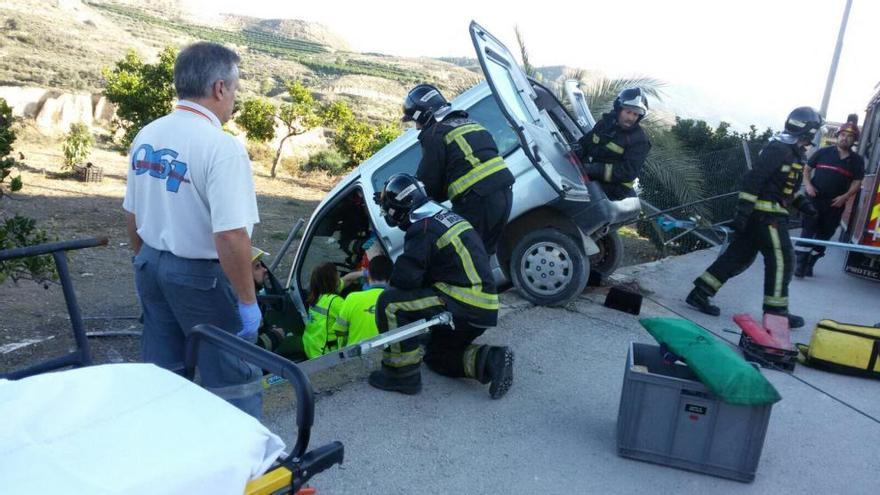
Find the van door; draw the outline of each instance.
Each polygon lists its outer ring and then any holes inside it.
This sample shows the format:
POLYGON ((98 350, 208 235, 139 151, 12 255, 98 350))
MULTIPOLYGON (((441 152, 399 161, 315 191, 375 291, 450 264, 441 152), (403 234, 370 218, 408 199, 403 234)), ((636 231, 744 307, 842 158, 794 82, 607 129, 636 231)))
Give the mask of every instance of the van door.
POLYGON ((585 95, 579 86, 579 81, 570 79, 564 82, 564 91, 575 114, 577 123, 585 135, 589 131, 595 126, 595 121, 589 108, 585 95))
POLYGON ((572 200, 588 201, 590 197, 577 165, 577 159, 549 115, 539 109, 535 103, 537 96, 526 75, 520 68, 510 51, 496 38, 474 21, 470 25, 471 37, 484 74, 502 111, 518 135, 525 153, 541 174, 561 197, 572 200))

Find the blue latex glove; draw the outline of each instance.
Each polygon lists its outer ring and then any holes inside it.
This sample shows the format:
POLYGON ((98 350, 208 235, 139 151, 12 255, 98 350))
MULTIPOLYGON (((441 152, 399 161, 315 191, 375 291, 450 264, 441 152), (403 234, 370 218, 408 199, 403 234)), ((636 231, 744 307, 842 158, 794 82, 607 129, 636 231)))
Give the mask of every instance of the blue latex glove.
POLYGON ((256 342, 259 328, 262 317, 259 307, 257 303, 245 304, 238 302, 238 310, 242 323, 242 329, 236 335, 250 342, 256 342))

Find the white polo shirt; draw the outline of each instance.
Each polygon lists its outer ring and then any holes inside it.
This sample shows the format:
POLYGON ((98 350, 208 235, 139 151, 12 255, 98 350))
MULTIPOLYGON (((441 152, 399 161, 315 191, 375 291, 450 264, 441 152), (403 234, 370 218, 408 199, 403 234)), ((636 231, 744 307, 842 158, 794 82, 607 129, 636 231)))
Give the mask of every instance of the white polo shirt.
POLYGON ((148 246, 190 259, 219 259, 212 234, 245 227, 250 236, 253 226, 259 219, 250 161, 244 146, 232 136, 223 131, 219 119, 208 109, 193 102, 180 100, 172 113, 148 124, 136 136, 131 148, 126 191, 122 208, 136 216, 138 234, 148 246))

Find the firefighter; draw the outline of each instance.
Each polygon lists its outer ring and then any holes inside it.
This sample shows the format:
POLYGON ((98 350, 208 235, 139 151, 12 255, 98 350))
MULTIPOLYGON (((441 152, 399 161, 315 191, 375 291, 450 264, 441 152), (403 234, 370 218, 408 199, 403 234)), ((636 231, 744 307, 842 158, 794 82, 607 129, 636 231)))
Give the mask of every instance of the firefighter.
POLYGON ((445 376, 471 378, 489 386, 489 394, 494 400, 502 397, 510 388, 513 378, 513 352, 507 347, 471 344, 486 328, 496 326, 499 304, 489 265, 489 260, 478 234, 465 219, 430 199, 416 178, 406 174, 397 174, 388 179, 378 201, 386 222, 405 231, 404 251, 395 262, 387 289, 379 297, 376 310, 376 322, 380 333, 447 311, 452 314, 454 329, 444 326, 432 328, 423 352, 415 338, 391 345, 384 353, 381 368, 369 376, 370 385, 383 390, 412 394, 420 393, 421 387, 420 365, 422 358, 430 369, 445 376))
MULTIPOLYGON (((838 129, 836 146, 823 147, 811 156, 804 172, 804 187, 806 192, 817 211, 817 217, 803 216, 801 237, 810 239, 829 240, 837 229, 847 202, 859 191, 864 174, 864 159, 851 149, 859 135, 858 125, 849 121, 838 129)), ((825 246, 813 246, 798 243, 795 247, 796 265, 794 277, 813 276, 813 268, 818 259, 825 255, 825 246)))
POLYGON ((610 200, 618 200, 628 197, 635 197, 634 182, 638 177, 651 147, 650 141, 640 123, 648 111, 647 99, 642 90, 637 87, 622 90, 614 101, 612 112, 604 114, 599 122, 579 141, 580 149, 579 156, 583 164, 583 173, 600 184, 610 200))
POLYGON ((709 301, 728 279, 745 271, 754 261, 759 251, 763 257, 765 266, 763 310, 768 313, 787 315, 791 329, 803 326, 803 318, 788 312, 788 287, 792 272, 792 245, 786 225, 789 207, 806 208, 810 202, 798 201, 795 195, 802 178, 805 148, 810 145, 823 122, 821 115, 810 107, 798 107, 790 113, 785 124, 785 131, 775 136, 761 152, 753 168, 745 174, 731 226, 735 234, 729 246, 707 270, 694 281, 694 288, 686 298, 686 302, 706 314, 718 316, 721 310, 709 301))
POLYGON ((492 136, 483 126, 468 118, 467 112, 454 110, 437 88, 427 84, 420 84, 412 89, 404 100, 402 121, 413 122, 420 131, 418 138, 421 144, 423 154, 416 173, 417 178, 423 183, 428 196, 436 202, 451 201, 453 211, 468 221, 479 235, 490 258, 496 251, 496 247, 510 214, 512 203, 512 186, 515 180, 505 163, 492 136))

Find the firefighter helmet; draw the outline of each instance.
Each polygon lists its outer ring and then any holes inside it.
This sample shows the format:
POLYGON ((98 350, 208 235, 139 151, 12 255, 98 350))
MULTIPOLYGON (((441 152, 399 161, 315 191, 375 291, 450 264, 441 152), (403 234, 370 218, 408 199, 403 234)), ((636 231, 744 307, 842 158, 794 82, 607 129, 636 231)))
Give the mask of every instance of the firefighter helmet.
POLYGON ((427 195, 421 183, 411 175, 402 173, 391 176, 386 182, 382 192, 378 199, 378 203, 387 224, 392 227, 398 227, 404 230, 409 227, 409 216, 413 209, 424 203, 427 199, 427 195))
POLYGON ((810 107, 805 106, 794 109, 789 115, 785 123, 785 133, 797 138, 812 141, 818 131, 824 123, 823 117, 814 109, 810 107))
POLYGON ((623 89, 615 99, 613 105, 615 113, 619 113, 621 109, 626 108, 634 111, 640 115, 639 120, 647 114, 648 110, 648 104, 647 99, 643 91, 639 87, 623 89))
POLYGON ((419 84, 409 91, 403 103, 403 114, 402 121, 407 122, 413 121, 423 126, 432 118, 437 111, 444 107, 450 105, 442 94, 435 86, 427 84, 419 84))
POLYGON ((847 122, 840 126, 837 132, 838 136, 843 133, 848 133, 852 135, 854 140, 858 141, 860 133, 858 127, 855 123, 847 122))

